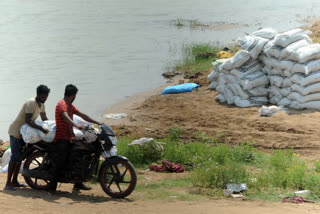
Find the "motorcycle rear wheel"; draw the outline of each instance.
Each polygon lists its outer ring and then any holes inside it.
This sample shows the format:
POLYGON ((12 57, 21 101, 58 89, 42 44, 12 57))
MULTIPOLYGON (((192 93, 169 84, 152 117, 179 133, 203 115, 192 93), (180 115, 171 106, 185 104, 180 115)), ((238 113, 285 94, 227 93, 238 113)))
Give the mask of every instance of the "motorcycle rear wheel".
POLYGON ((124 198, 131 194, 135 188, 137 180, 136 172, 133 166, 129 161, 118 158, 111 163, 104 164, 101 166, 99 180, 101 186, 105 193, 114 198, 124 198))
MULTIPOLYGON (((26 158, 23 168, 24 169, 30 170, 38 168, 43 164, 44 160, 45 152, 38 151, 40 152, 35 152, 26 158)), ((24 178, 27 184, 33 189, 41 190, 45 190, 48 189, 49 183, 49 181, 47 180, 37 178, 33 178, 28 176, 24 176, 24 178)))

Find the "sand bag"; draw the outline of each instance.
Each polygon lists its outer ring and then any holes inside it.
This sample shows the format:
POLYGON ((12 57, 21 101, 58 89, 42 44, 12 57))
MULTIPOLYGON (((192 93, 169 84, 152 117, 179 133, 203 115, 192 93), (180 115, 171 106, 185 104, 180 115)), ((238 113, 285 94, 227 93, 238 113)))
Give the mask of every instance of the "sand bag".
POLYGON ((287 87, 285 88, 280 88, 280 94, 284 97, 286 97, 292 92, 291 87, 287 87))
POLYGON ((278 103, 279 106, 285 106, 285 107, 290 105, 292 101, 292 100, 289 99, 285 97, 281 99, 278 103))
POLYGON ((233 84, 229 84, 229 86, 235 96, 239 96, 242 99, 249 99, 249 95, 246 93, 244 91, 240 85, 236 83, 231 83, 233 84))
POLYGON ((303 64, 298 63, 294 65, 291 71, 293 73, 301 73, 307 75, 313 72, 318 71, 320 70, 320 59, 316 60, 314 60, 307 62, 303 64))
POLYGON ((256 106, 255 104, 251 104, 249 100, 242 100, 241 98, 237 97, 234 102, 236 106, 243 108, 245 108, 249 107, 256 106))
POLYGON ((248 61, 250 60, 250 56, 249 52, 244 50, 240 50, 231 58, 230 58, 221 65, 221 68, 225 70, 231 70, 235 68, 238 68, 248 61))
POLYGON ((305 76, 299 73, 297 73, 293 75, 290 79, 291 82, 297 84, 301 85, 302 81, 304 80, 305 76))
POLYGON ((264 76, 266 75, 262 72, 258 71, 256 72, 245 76, 242 78, 248 80, 253 81, 263 76, 264 76))
POLYGON ((255 36, 263 38, 270 40, 270 39, 274 38, 274 37, 277 33, 277 31, 275 29, 266 27, 267 28, 263 28, 250 34, 250 36, 255 36))
POLYGON ((259 86, 261 87, 257 87, 249 90, 247 91, 253 96, 268 96, 269 91, 267 87, 266 89, 265 86, 259 86))
POLYGON ((215 90, 217 86, 217 81, 213 81, 209 84, 208 89, 215 90))
POLYGON ((254 88, 267 85, 269 82, 268 78, 264 75, 265 76, 262 76, 256 79, 251 81, 249 80, 244 80, 239 83, 243 86, 243 87, 245 90, 249 90, 254 88))
POLYGON ((307 34, 310 34, 310 31, 305 31, 299 28, 282 33, 278 33, 275 37, 274 40, 274 44, 278 45, 282 47, 286 47, 291 44, 297 41, 301 40, 305 40, 310 39, 307 34))
POLYGON ((276 87, 280 88, 284 80, 285 79, 279 76, 268 76, 269 80, 271 85, 278 86, 276 87))
POLYGON ((302 47, 310 45, 312 42, 311 38, 306 40, 301 40, 293 43, 289 45, 285 48, 282 51, 279 57, 280 59, 284 59, 288 57, 298 49, 302 47))
POLYGON ((207 80, 210 82, 214 80, 217 80, 219 77, 219 72, 218 72, 214 70, 215 71, 213 71, 207 76, 207 80))
POLYGON ((295 100, 299 102, 300 103, 306 103, 312 101, 320 101, 320 93, 315 93, 304 96, 303 96, 300 94, 296 92, 292 92, 288 97, 288 99, 295 100))
POLYGON ((306 87, 303 87, 297 84, 293 84, 291 87, 291 90, 294 91, 298 92, 303 95, 307 95, 309 94, 316 93, 320 92, 320 83, 316 83, 306 87))
POLYGON ((282 86, 280 86, 286 88, 287 87, 291 87, 293 83, 291 82, 290 78, 285 78, 283 81, 282 86))
POLYGON ((283 76, 284 71, 282 69, 276 68, 271 68, 273 69, 268 69, 268 73, 266 73, 270 76, 276 75, 277 76, 283 76))
POLYGON ((266 46, 263 52, 269 57, 273 57, 279 59, 283 50, 284 49, 280 46, 276 45, 272 42, 269 42, 266 46))
POLYGON ((216 97, 216 98, 219 102, 224 103, 226 102, 226 100, 223 94, 218 94, 216 97))
POLYGON ((260 37, 250 36, 246 36, 242 39, 239 39, 241 47, 245 50, 247 50, 252 58, 256 60, 263 49, 264 45, 268 42, 268 40, 260 37))
POLYGON ((290 59, 300 63, 304 63, 311 60, 320 59, 320 44, 314 44, 306 46, 305 46, 298 49, 287 58, 290 59))

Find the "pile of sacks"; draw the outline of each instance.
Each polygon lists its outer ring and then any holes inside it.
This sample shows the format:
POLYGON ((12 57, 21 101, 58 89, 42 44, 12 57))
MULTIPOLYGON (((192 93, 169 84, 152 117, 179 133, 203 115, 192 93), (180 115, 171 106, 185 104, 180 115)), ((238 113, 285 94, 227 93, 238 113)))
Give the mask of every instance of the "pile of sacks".
POLYGON ((214 71, 208 75, 208 79, 211 83, 209 89, 216 89, 219 93, 216 98, 221 102, 230 104, 234 104, 240 107, 247 107, 261 105, 270 103, 295 109, 320 109, 320 44, 313 44, 309 36, 310 32, 299 29, 295 29, 282 33, 278 33, 274 30, 270 28, 265 28, 251 34, 240 40, 241 50, 231 58, 223 62, 214 62, 214 71))
POLYGON ((240 44, 243 49, 239 51, 232 57, 219 64, 215 62, 213 63, 214 67, 214 71, 208 75, 208 79, 211 83, 209 87, 211 89, 215 89, 220 93, 217 97, 218 100, 223 103, 234 104, 240 107, 260 106, 268 103, 268 95, 269 79, 263 69, 263 65, 259 60, 260 53, 262 52, 265 45, 276 35, 276 31, 270 28, 267 28, 253 33, 240 40, 240 44))

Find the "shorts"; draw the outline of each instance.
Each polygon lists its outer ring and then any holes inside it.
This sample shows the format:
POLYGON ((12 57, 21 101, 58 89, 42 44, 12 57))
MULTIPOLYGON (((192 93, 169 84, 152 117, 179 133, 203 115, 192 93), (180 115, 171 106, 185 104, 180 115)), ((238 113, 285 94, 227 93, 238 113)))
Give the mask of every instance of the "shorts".
POLYGON ((12 136, 10 136, 10 143, 11 153, 11 157, 10 161, 17 163, 22 161, 22 149, 25 144, 26 143, 22 140, 24 139, 19 139, 12 136))

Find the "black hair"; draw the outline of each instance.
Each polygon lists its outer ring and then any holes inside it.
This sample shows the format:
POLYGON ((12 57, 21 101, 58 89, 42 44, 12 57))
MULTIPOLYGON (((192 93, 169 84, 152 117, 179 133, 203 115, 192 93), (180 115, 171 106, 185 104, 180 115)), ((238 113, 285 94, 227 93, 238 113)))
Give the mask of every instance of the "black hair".
POLYGON ((67 85, 65 88, 65 92, 64 96, 71 96, 76 95, 78 91, 77 87, 71 84, 67 85))
POLYGON ((44 95, 48 95, 50 91, 50 90, 47 86, 43 85, 39 85, 37 88, 37 95, 43 94, 44 95))

